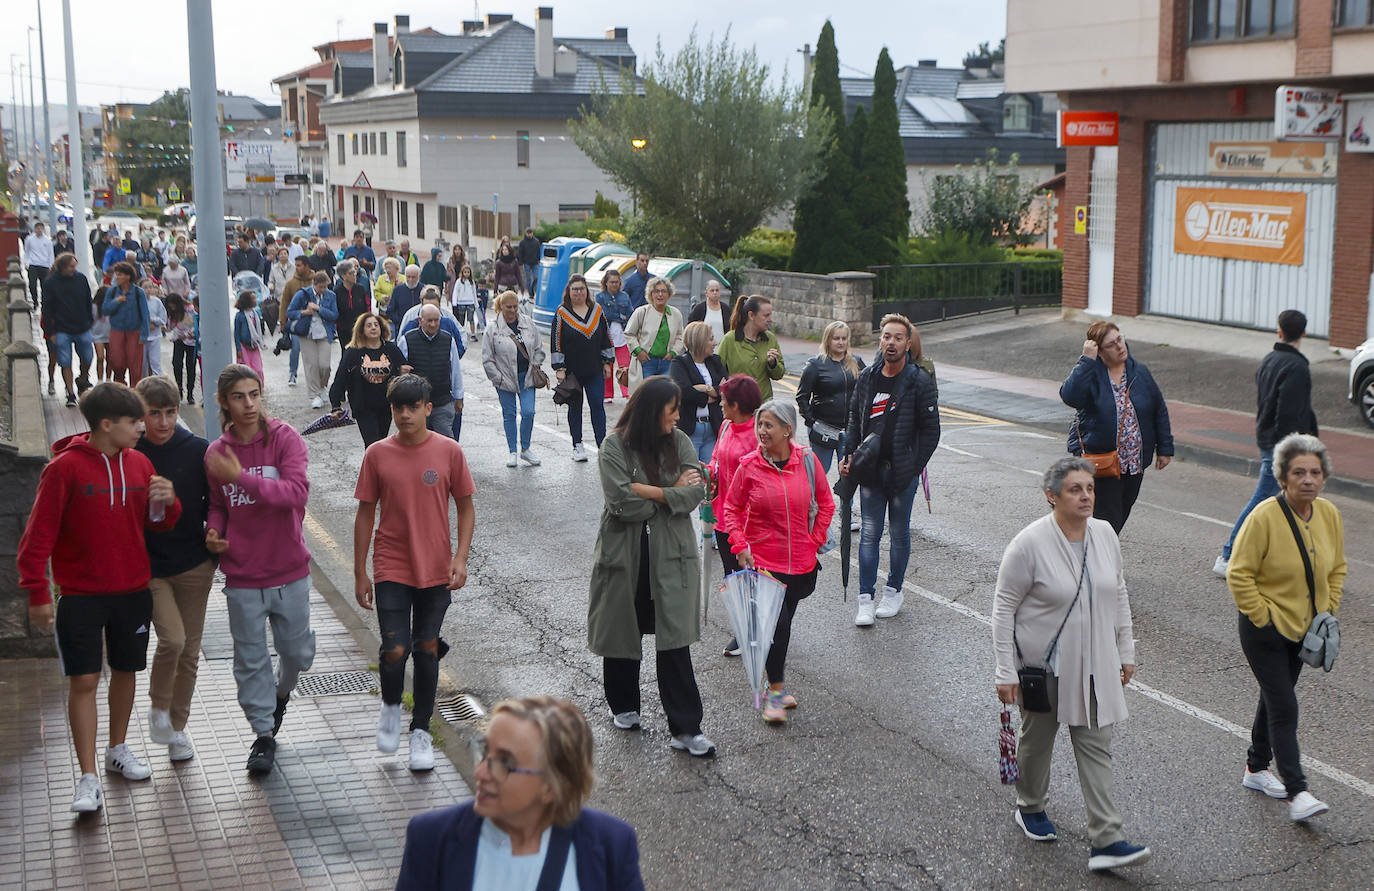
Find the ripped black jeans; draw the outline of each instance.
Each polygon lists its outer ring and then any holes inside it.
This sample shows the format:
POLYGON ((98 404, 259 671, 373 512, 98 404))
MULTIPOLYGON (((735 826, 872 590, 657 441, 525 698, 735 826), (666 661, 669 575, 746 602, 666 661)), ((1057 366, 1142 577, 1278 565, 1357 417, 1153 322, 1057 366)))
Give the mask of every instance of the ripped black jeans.
POLYGON ((413 700, 411 730, 420 729, 428 731, 437 689, 439 661, 448 650, 448 645, 438 637, 452 596, 446 585, 422 588, 389 581, 376 581, 375 586, 375 602, 380 629, 379 669, 382 699, 385 704, 396 705, 402 702, 406 657, 413 657, 413 700))

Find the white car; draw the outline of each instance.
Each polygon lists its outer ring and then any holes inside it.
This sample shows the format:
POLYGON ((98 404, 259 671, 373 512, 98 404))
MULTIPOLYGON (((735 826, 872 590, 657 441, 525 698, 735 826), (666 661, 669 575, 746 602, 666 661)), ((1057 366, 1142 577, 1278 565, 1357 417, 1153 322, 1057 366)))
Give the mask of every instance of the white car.
POLYGON ((1374 338, 1357 347, 1351 361, 1349 373, 1349 388, 1348 397, 1356 407, 1361 417, 1367 425, 1374 427, 1374 338))
POLYGON ((121 235, 127 230, 137 234, 140 223, 144 222, 140 216, 131 211, 114 209, 107 211, 95 220, 96 225, 102 230, 109 229, 112 225, 117 227, 121 235))

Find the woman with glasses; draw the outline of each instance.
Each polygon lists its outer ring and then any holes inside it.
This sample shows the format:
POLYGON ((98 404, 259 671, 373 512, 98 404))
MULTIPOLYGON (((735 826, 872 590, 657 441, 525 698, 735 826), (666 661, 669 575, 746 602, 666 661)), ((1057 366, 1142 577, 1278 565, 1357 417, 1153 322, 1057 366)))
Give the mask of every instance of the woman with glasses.
POLYGON ((418 815, 410 821, 397 889, 537 888, 643 889, 635 829, 612 816, 584 807, 594 782, 592 732, 581 712, 568 701, 545 696, 503 701, 493 708, 476 767, 476 796, 471 802, 418 815))
POLYGON ((635 389, 643 379, 656 375, 670 374, 670 364, 674 357, 684 352, 683 335, 685 321, 682 312, 668 304, 674 293, 673 284, 666 278, 654 277, 646 285, 648 303, 635 309, 625 326, 624 335, 631 352, 630 375, 630 390, 635 389))

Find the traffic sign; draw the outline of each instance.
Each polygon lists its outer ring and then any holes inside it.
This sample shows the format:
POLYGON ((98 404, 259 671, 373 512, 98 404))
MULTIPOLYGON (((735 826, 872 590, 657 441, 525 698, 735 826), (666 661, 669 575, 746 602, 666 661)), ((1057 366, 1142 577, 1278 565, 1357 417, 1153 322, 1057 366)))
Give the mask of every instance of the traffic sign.
POLYGON ((1082 235, 1086 234, 1087 228, 1087 216, 1088 208, 1085 206, 1075 206, 1074 211, 1074 228, 1075 234, 1082 235))
POLYGON ((119 180, 119 192, 126 195, 131 194, 131 183, 129 178, 126 177, 119 180))
POLYGON ((182 196, 178 187, 175 183, 170 183, 167 192, 168 197, 172 201, 179 201, 182 196))

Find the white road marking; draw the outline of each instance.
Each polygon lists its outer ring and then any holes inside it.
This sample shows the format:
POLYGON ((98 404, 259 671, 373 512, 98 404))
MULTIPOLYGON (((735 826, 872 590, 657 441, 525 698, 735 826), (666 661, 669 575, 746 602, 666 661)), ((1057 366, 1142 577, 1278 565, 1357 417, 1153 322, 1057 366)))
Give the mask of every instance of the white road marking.
MULTIPOLYGON (((534 426, 538 429, 542 431, 571 443, 571 438, 570 434, 561 429, 550 427, 537 421, 534 426)), ((598 454, 599 450, 595 445, 591 445, 583 442, 584 450, 590 455, 598 454)))
MULTIPOLYGON (((1132 679, 1128 689, 1248 743, 1250 739, 1250 731, 1224 718, 1151 686, 1132 679)), ((1374 798, 1374 784, 1324 762, 1304 755, 1301 760, 1305 768, 1344 785, 1368 797, 1374 798)), ((902 588, 923 598, 990 627, 991 617, 963 604, 920 586, 906 581, 902 588)), ((851 565, 857 569, 857 558, 851 558, 851 565)), ((827 553, 838 555, 838 549, 827 553)))
POLYGON ((1227 521, 1191 512, 1177 510, 1158 504, 1142 500, 1138 500, 1136 503, 1167 512, 1178 514, 1182 516, 1219 526, 1228 529, 1232 528, 1235 522, 1231 521, 1227 521))
POLYGON ((980 458, 982 457, 974 453, 953 447, 942 442, 938 447, 963 456, 975 458, 980 458))

